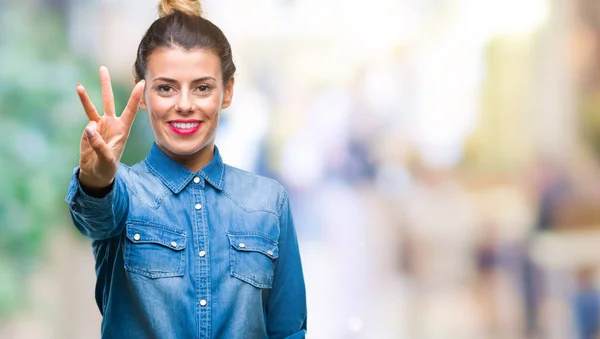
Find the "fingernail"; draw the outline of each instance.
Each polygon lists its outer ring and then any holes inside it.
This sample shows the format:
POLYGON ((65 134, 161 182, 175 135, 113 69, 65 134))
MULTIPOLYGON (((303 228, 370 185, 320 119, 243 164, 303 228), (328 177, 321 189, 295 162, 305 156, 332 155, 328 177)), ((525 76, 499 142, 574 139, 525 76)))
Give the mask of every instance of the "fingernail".
POLYGON ((85 127, 85 132, 87 137, 90 138, 92 138, 95 134, 93 130, 91 128, 87 127, 86 129, 85 127))
POLYGON ((81 83, 79 81, 77 84, 77 87, 81 86, 81 83))

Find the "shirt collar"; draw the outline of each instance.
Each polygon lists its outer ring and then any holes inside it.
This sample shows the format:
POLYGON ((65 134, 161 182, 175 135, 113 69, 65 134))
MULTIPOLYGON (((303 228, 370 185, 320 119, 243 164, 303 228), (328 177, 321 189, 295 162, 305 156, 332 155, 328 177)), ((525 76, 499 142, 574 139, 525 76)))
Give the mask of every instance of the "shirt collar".
POLYGON ((223 189, 224 165, 218 149, 215 145, 213 159, 199 171, 195 173, 173 160, 167 155, 154 143, 148 155, 145 160, 150 172, 160 179, 174 194, 180 193, 187 184, 198 174, 202 177, 214 187, 219 190, 223 189))

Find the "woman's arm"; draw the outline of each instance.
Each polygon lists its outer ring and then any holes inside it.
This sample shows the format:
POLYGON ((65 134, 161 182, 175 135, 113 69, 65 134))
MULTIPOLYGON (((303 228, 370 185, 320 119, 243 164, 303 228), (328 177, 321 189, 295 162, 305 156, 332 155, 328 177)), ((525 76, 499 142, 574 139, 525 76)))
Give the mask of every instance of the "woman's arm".
POLYGON ((275 272, 273 286, 269 294, 266 307, 268 335, 270 339, 296 339, 305 338, 307 326, 307 313, 305 285, 302 268, 300 253, 287 193, 284 190, 280 210, 280 220, 281 230, 279 242, 279 256, 275 272))
POLYGON ((80 144, 80 157, 79 166, 73 174, 70 184, 66 200, 75 225, 84 235, 95 240, 105 239, 116 235, 122 231, 122 222, 125 217, 128 206, 128 197, 123 178, 117 175, 124 148, 144 90, 144 80, 140 81, 133 90, 129 100, 121 116, 117 117, 115 113, 114 98, 109 73, 107 67, 100 67, 100 77, 102 92, 103 115, 101 117, 82 85, 77 84, 77 91, 86 114, 90 121, 82 134, 80 144))
POLYGON ((121 233, 128 209, 128 203, 129 201, 126 187, 121 175, 117 174, 112 184, 105 188, 97 189, 93 189, 82 186, 78 178, 79 167, 74 172, 69 184, 66 200, 68 204, 71 217, 76 228, 84 235, 93 240, 100 240, 109 238, 117 235, 121 233))

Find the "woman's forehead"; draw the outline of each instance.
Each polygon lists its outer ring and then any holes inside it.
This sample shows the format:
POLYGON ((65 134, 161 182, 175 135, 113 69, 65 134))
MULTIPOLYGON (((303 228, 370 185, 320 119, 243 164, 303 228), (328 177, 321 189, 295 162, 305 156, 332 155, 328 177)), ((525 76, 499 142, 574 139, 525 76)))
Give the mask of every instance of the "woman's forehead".
POLYGON ((187 50, 177 47, 165 47, 154 50, 148 59, 148 74, 150 78, 165 77, 181 81, 190 80, 206 77, 212 77, 218 80, 221 76, 221 67, 219 58, 213 51, 205 49, 197 49, 187 50))

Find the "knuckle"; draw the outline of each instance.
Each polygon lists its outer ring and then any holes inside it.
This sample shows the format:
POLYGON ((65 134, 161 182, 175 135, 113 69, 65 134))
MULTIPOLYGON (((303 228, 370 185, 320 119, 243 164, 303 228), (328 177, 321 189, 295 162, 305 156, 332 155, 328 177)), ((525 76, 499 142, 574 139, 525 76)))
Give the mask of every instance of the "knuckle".
POLYGON ((99 139, 101 138, 94 137, 91 141, 91 143, 94 148, 97 148, 103 145, 102 140, 99 139))

